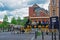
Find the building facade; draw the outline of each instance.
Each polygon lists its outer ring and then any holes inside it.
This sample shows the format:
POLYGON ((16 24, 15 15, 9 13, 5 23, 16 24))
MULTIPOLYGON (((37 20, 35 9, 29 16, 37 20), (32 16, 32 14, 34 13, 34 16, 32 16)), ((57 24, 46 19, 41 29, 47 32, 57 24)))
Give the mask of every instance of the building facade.
POLYGON ((49 8, 49 12, 45 10, 42 8, 41 8, 36 4, 35 4, 31 7, 29 7, 29 18, 30 18, 32 22, 37 21, 42 21, 40 22, 45 21, 45 23, 48 19, 49 22, 50 18, 50 17, 57 16, 59 17, 59 0, 50 0, 49 8))
POLYGON ((50 0, 49 9, 50 14, 49 12, 51 18, 51 16, 58 16, 59 18, 59 0, 50 0))
POLYGON ((40 7, 36 4, 35 4, 31 7, 29 7, 29 17, 33 24, 33 22, 38 22, 40 21, 42 24, 43 22, 48 24, 49 22, 49 17, 50 19, 49 12, 48 11, 40 7))

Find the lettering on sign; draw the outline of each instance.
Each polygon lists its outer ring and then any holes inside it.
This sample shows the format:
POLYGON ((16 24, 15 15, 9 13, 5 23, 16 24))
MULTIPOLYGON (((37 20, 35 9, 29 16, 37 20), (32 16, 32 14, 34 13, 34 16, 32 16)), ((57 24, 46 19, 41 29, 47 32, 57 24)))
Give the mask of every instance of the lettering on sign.
POLYGON ((52 18, 52 22, 56 22, 56 18, 52 18))

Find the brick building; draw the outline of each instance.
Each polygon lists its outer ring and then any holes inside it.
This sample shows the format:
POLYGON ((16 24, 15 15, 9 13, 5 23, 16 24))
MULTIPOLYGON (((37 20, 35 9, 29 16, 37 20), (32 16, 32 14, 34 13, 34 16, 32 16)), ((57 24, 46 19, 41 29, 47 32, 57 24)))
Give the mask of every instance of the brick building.
POLYGON ((32 5, 34 6, 29 7, 29 17, 33 24, 33 22, 38 22, 40 21, 42 24, 43 22, 48 24, 49 22, 49 17, 50 19, 49 12, 48 11, 40 7, 36 4, 32 5))

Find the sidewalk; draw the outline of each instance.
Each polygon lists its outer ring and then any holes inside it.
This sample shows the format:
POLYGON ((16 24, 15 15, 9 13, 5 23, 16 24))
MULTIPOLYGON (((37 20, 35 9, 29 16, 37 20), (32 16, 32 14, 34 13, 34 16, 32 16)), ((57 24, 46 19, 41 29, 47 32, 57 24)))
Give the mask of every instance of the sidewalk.
MULTIPOLYGON (((44 35, 44 40, 52 40, 52 39, 51 35, 44 35)), ((42 40, 42 35, 41 35, 37 37, 38 38, 33 40, 42 40)), ((60 39, 58 38, 60 37, 56 36, 56 40, 60 39)))

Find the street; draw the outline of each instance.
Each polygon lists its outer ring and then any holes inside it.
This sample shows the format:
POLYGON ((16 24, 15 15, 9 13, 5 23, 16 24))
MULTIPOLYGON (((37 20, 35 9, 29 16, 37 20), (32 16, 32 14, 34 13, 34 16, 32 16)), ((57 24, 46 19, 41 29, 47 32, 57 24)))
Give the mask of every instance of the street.
MULTIPOLYGON (((35 39, 35 34, 33 33, 29 33, 19 34, 15 33, 11 32, 13 33, 9 32, 1 32, 0 35, 0 40, 38 40, 42 40, 42 35, 38 36, 37 39, 35 39)), ((46 36, 44 32, 44 40, 52 40, 51 34, 47 35, 46 36)), ((57 36, 57 40, 58 40, 58 34, 57 36)))
POLYGON ((35 34, 18 34, 14 33, 16 34, 9 32, 4 32, 0 33, 0 40, 31 40, 34 35, 35 34))

